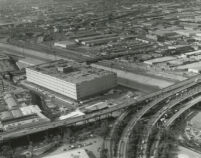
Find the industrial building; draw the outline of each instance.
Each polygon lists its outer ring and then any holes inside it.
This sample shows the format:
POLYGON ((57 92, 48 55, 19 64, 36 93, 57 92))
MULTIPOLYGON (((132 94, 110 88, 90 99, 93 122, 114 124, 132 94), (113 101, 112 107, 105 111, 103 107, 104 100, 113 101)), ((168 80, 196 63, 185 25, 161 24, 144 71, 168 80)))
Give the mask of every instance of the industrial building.
POLYGON ((75 39, 75 42, 79 43, 83 45, 90 46, 100 45, 105 44, 112 41, 115 41, 120 38, 115 34, 104 34, 102 35, 97 35, 78 38, 75 39))
POLYGON ((33 125, 35 123, 49 122, 50 121, 46 116, 41 113, 41 109, 36 105, 25 105, 27 106, 20 107, 13 110, 8 111, 4 111, 0 113, 0 123, 2 127, 0 129, 5 131, 13 129, 20 127, 29 125, 33 125))
POLYGON ((145 61, 143 62, 146 64, 151 65, 159 63, 167 62, 168 61, 175 60, 176 58, 177 57, 169 56, 164 56, 166 57, 157 58, 145 61))
POLYGON ((190 68, 189 67, 188 72, 196 73, 199 74, 201 71, 201 67, 192 67, 194 68, 190 68))
POLYGON ((59 61, 55 61, 48 63, 43 64, 36 66, 26 68, 26 72, 27 80, 28 81, 48 89, 68 97, 73 99, 78 100, 89 97, 90 96, 110 89, 116 86, 117 84, 117 77, 115 73, 96 68, 93 68, 83 63, 79 63, 62 60, 57 60, 59 61))
POLYGON ((8 109, 12 109, 18 106, 17 105, 17 104, 12 94, 10 93, 6 93, 8 94, 5 94, 3 98, 4 98, 5 103, 7 104, 8 109))
POLYGON ((39 122, 39 121, 41 122, 39 117, 35 114, 31 114, 33 115, 28 115, 17 118, 10 119, 1 121, 1 122, 3 126, 3 130, 7 131, 8 130, 14 129, 21 126, 29 124, 33 124, 35 122, 39 122))
POLYGON ((0 108, 1 106, 0 110, 0 130, 2 131, 6 131, 22 127, 29 125, 32 125, 36 123, 40 123, 50 121, 45 115, 43 115, 41 110, 38 105, 32 105, 31 102, 31 96, 30 91, 22 88, 16 88, 14 90, 2 93, 0 97, 0 108))
POLYGON ((55 42, 54 45, 56 47, 67 48, 73 45, 75 45, 75 42, 71 41, 57 41, 59 42, 55 42))
POLYGON ((30 58, 26 57, 26 58, 18 60, 18 62, 16 62, 16 63, 19 68, 19 69, 26 68, 27 67, 36 65, 44 63, 42 60, 30 58))

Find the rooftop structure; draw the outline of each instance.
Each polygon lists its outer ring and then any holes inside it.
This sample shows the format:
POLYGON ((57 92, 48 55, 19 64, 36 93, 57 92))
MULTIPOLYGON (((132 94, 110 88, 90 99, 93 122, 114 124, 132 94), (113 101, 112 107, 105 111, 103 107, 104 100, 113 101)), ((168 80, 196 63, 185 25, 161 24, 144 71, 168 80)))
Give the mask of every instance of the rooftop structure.
POLYGON ((75 45, 75 42, 71 41, 57 41, 59 42, 55 42, 54 45, 55 46, 59 47, 66 48, 70 46, 75 45))
POLYGON ((196 67, 192 68, 190 68, 189 67, 188 72, 191 72, 199 74, 201 71, 201 67, 196 67))
POLYGON ((53 62, 47 63, 32 67, 26 68, 27 81, 31 82, 51 90, 71 98, 77 100, 105 91, 112 88, 112 87, 116 86, 117 83, 116 78, 116 74, 111 72, 107 71, 101 69, 93 68, 85 64, 84 64, 62 60, 58 60, 53 62))
POLYGON ((75 111, 74 111, 68 114, 60 116, 59 119, 59 120, 63 120, 69 118, 78 117, 79 116, 86 115, 84 113, 78 110, 77 110, 75 111))
POLYGON ((151 65, 164 62, 170 61, 176 59, 176 57, 171 56, 167 56, 165 57, 157 58, 145 61, 143 62, 150 65, 151 65))
POLYGON ((25 58, 23 59, 17 61, 19 62, 16 63, 19 68, 21 69, 27 67, 36 65, 44 63, 42 60, 31 58, 25 58))
POLYGON ((44 122, 49 121, 49 120, 46 116, 42 114, 41 109, 36 105, 32 105, 31 102, 31 95, 29 91, 29 90, 19 87, 14 87, 16 88, 2 93, 0 97, 0 123, 1 125, 0 130, 4 130, 5 131, 9 130, 28 125, 32 125, 35 122, 41 121, 44 122))

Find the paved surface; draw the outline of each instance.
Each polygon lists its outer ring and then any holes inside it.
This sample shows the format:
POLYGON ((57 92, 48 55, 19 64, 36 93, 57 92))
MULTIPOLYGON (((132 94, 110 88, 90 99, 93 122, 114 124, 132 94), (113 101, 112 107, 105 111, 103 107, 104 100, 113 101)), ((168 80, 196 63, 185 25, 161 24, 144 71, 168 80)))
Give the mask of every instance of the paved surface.
POLYGON ((4 140, 5 139, 9 139, 37 132, 46 130, 52 128, 54 128, 62 126, 68 126, 77 125, 85 123, 90 122, 91 119, 93 119, 92 121, 96 121, 94 119, 99 118, 101 115, 101 118, 105 118, 109 116, 112 112, 124 109, 130 106, 134 106, 138 103, 154 97, 155 96, 159 95, 168 91, 173 90, 186 85, 194 83, 197 83, 199 79, 201 76, 196 76, 192 78, 179 83, 175 85, 170 86, 166 88, 151 94, 135 99, 131 98, 127 100, 125 100, 124 104, 119 104, 113 107, 96 112, 97 113, 87 114, 87 115, 74 118, 60 121, 55 121, 53 122, 40 124, 36 126, 22 129, 14 130, 16 131, 5 132, 1 133, 0 137, 0 141, 4 140))
MULTIPOLYGON (((186 111, 193 106, 198 103, 201 102, 201 96, 199 96, 194 99, 190 101, 183 105, 183 107, 176 113, 171 117, 165 125, 165 127, 167 127, 171 125, 174 121, 186 111)), ((199 116, 194 121, 198 122, 196 121, 201 120, 201 115, 199 116)))
MULTIPOLYGON (((118 148, 116 149, 117 155, 117 157, 126 157, 127 155, 127 151, 129 140, 130 134, 131 136, 132 131, 136 124, 142 117, 144 115, 152 108, 166 99, 173 95, 175 95, 179 92, 183 91, 188 88, 192 86, 196 86, 194 85, 198 84, 194 82, 187 85, 181 87, 173 91, 171 91, 168 93, 166 93, 148 104, 145 103, 145 105, 141 110, 136 113, 138 114, 134 114, 123 131, 118 144, 118 148)), ((108 157, 112 157, 114 153, 113 154, 114 146, 114 142, 113 138, 115 134, 115 130, 118 130, 118 126, 120 126, 119 123, 120 125, 122 121, 126 116, 124 115, 128 114, 126 110, 118 119, 117 119, 111 132, 109 138, 111 139, 107 139, 105 143, 108 150, 108 157)))
POLYGON ((159 87, 161 89, 169 86, 174 84, 174 82, 162 80, 163 79, 158 79, 156 78, 143 75, 136 74, 120 70, 116 69, 103 66, 102 65, 92 64, 93 67, 101 68, 107 70, 117 73, 117 76, 121 78, 126 78, 128 80, 134 81, 139 83, 142 84, 146 85, 159 87))
POLYGON ((7 52, 5 51, 5 53, 16 55, 22 55, 20 56, 30 57, 46 61, 51 61, 56 59, 59 60, 57 59, 62 59, 69 60, 69 59, 62 57, 60 57, 56 55, 56 56, 50 53, 41 52, 29 49, 23 48, 16 46, 8 44, 2 43, 0 43, 0 48, 4 50, 8 50, 7 52))
POLYGON ((201 153, 198 153, 194 151, 184 147, 180 146, 179 149, 178 154, 178 158, 201 158, 201 153))
MULTIPOLYGON (((94 137, 96 138, 91 138, 84 141, 76 142, 76 144, 85 144, 85 146, 83 147, 75 148, 78 149, 84 149, 92 152, 96 157, 96 158, 100 158, 100 153, 103 142, 103 139, 100 137, 94 137)), ((46 156, 53 155, 60 153, 64 151, 66 151, 73 150, 69 147, 73 145, 72 144, 66 143, 65 143, 60 147, 58 148, 54 151, 46 155, 46 156)))

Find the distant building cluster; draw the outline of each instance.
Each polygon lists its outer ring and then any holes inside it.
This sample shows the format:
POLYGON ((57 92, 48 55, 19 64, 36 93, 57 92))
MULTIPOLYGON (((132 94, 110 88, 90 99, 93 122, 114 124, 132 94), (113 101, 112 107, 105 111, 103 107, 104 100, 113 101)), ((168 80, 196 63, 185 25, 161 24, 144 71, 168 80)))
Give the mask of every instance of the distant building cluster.
POLYGON ((17 128, 21 128, 25 127, 29 125, 33 125, 39 122, 45 122, 50 120, 45 116, 43 115, 41 110, 38 105, 32 105, 31 102, 31 95, 28 90, 23 89, 21 88, 17 88, 16 90, 8 92, 5 92, 2 94, 0 102, 1 102, 0 111, 0 129, 4 131, 13 130, 17 128))
POLYGON ((201 55, 201 50, 196 50, 198 51, 193 51, 185 53, 175 56, 167 56, 153 59, 145 61, 143 62, 146 64, 153 66, 157 66, 164 67, 164 69, 171 69, 186 70, 190 72, 196 73, 200 73, 201 71, 201 65, 200 67, 201 61, 200 63, 201 55))

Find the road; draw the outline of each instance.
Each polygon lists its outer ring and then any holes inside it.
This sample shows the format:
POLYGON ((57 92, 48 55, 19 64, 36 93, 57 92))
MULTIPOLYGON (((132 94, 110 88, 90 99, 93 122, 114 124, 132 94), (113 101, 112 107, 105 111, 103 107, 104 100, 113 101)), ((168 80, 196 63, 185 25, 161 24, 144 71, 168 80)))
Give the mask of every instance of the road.
MULTIPOLYGON (((197 103, 201 102, 201 96, 197 96, 199 97, 194 98, 191 100, 185 103, 179 110, 180 111, 175 112, 168 120, 164 125, 165 129, 168 129, 174 122, 177 118, 178 118, 186 111, 197 104, 197 103)), ((157 135, 155 140, 156 140, 154 144, 154 147, 151 148, 154 149, 153 154, 152 156, 155 157, 157 155, 159 151, 158 151, 160 143, 161 136, 161 132, 159 130, 159 133, 157 135)))
POLYGON ((139 150, 140 155, 139 157, 147 158, 147 157, 149 150, 149 141, 150 135, 151 135, 153 130, 157 123, 161 118, 164 118, 164 115, 174 107, 181 103, 185 102, 188 98, 192 99, 192 97, 196 95, 201 93, 201 85, 200 85, 183 94, 179 97, 175 99, 174 99, 167 104, 151 117, 153 118, 149 120, 147 124, 145 130, 144 128, 143 134, 142 141, 139 141, 143 143, 139 144, 140 147, 141 145, 140 152, 139 150))
POLYGON ((125 121, 125 117, 127 117, 129 113, 129 110, 127 110, 124 112, 118 117, 113 125, 112 129, 110 130, 109 137, 108 135, 104 141, 104 149, 107 149, 107 158, 111 158, 114 157, 115 146, 117 142, 115 142, 119 140, 115 138, 117 137, 116 136, 118 132, 117 131, 121 128, 121 124, 122 126, 124 119, 125 121))
POLYGON ((178 110, 180 111, 178 111, 172 116, 171 117, 165 124, 164 126, 167 128, 171 126, 177 118, 181 116, 182 114, 195 105, 200 102, 201 102, 201 96, 199 96, 190 101, 184 104, 181 109, 178 110))
MULTIPOLYGON (((165 89, 162 90, 164 91, 160 93, 160 98, 159 96, 153 101, 146 105, 146 103, 145 102, 145 106, 139 111, 135 114, 133 116, 128 123, 127 127, 123 130, 123 133, 119 142, 118 148, 116 151, 124 151, 123 153, 119 152, 118 156, 116 157, 126 157, 121 155, 127 155, 127 148, 128 142, 127 142, 130 135, 137 122, 141 119, 143 115, 147 113, 148 111, 159 103, 171 96, 174 95, 176 95, 178 92, 183 91, 188 88, 194 86, 198 84, 199 83, 193 82, 189 83, 189 84, 181 86, 177 86, 177 90, 176 88, 174 89, 169 87, 165 89), (121 149, 124 148, 124 150, 121 149)), ((113 155, 108 156, 112 158, 114 155, 114 143, 113 138, 115 138, 115 130, 117 130, 121 123, 125 118, 127 116, 128 112, 126 111, 117 119, 111 131, 112 131, 109 136, 111 138, 106 140, 109 141, 109 140, 112 142, 107 142, 107 144, 110 144, 109 148, 107 150, 110 152, 107 152, 113 155), (113 151, 110 151, 111 150, 113 151)), ((170 86, 173 87, 175 86, 170 86)))
MULTIPOLYGON (((131 136, 132 132, 138 121, 140 121, 145 114, 150 111, 150 110, 156 106, 166 105, 165 104, 166 100, 167 100, 171 97, 176 96, 180 91, 180 93, 185 91, 184 90, 192 87, 196 85, 195 83, 191 83, 191 84, 185 86, 170 92, 151 102, 142 108, 142 109, 132 116, 126 127, 126 129, 125 127, 121 136, 117 151, 122 151, 122 153, 119 153, 117 157, 118 158, 124 158, 128 157, 127 155, 128 151, 127 151, 129 144, 129 137, 131 136)), ((166 108, 166 107, 167 106, 163 107, 166 108)))
POLYGON ((96 112, 91 114, 87 114, 87 115, 74 118, 60 121, 57 121, 45 123, 44 124, 35 126, 31 128, 19 129, 12 131, 11 131, 0 133, 0 141, 2 141, 6 139, 9 139, 18 137, 34 133, 62 126, 69 126, 77 124, 81 122, 86 122, 91 119, 102 117, 100 116, 106 117, 113 112, 120 110, 125 109, 130 106, 134 106, 142 102, 146 102, 149 100, 151 100, 158 95, 160 95, 167 92, 178 88, 186 85, 194 83, 197 84, 197 80, 201 80, 201 76, 200 75, 192 78, 178 83, 178 84, 170 86, 166 88, 151 94, 135 99, 131 98, 127 100, 126 99, 124 104, 119 104, 113 107, 96 112))
POLYGON ((121 110, 127 108, 127 107, 136 105, 137 103, 149 100, 154 97, 161 94, 166 93, 166 92, 171 90, 176 89, 185 85, 196 83, 195 80, 200 79, 201 79, 201 76, 197 76, 192 78, 181 82, 175 85, 173 85, 171 86, 151 94, 138 98, 137 100, 133 99, 127 100, 124 104, 120 104, 111 108, 102 110, 92 114, 86 114, 88 115, 78 117, 71 119, 47 123, 43 124, 44 125, 39 125, 32 128, 24 129, 18 129, 14 131, 0 133, 0 141, 2 141, 6 139, 9 139, 21 136, 46 130, 48 130, 48 129, 62 126, 66 125, 67 126, 75 125, 77 123, 89 120, 93 118, 97 118, 103 115, 107 115, 115 111, 121 110))

